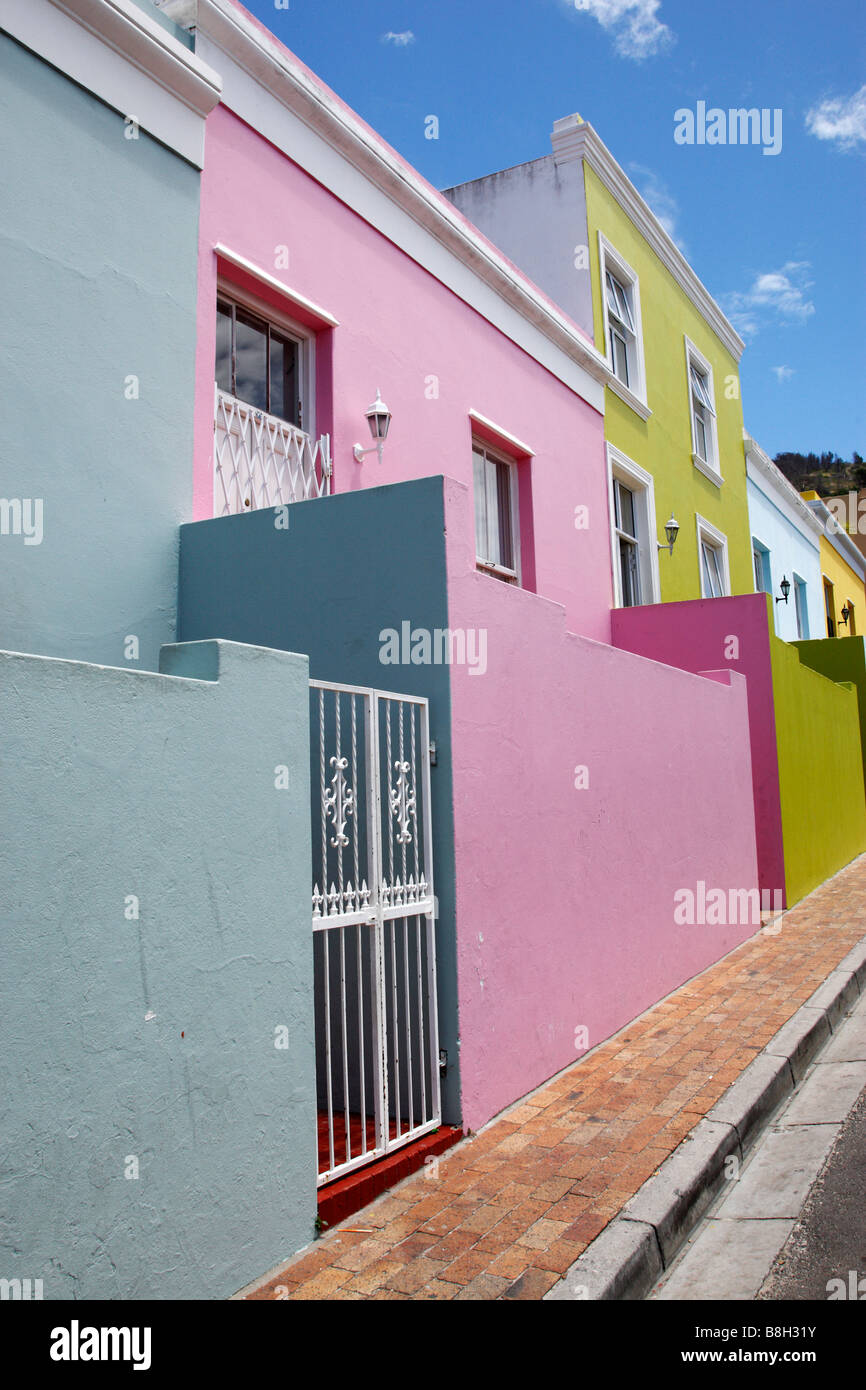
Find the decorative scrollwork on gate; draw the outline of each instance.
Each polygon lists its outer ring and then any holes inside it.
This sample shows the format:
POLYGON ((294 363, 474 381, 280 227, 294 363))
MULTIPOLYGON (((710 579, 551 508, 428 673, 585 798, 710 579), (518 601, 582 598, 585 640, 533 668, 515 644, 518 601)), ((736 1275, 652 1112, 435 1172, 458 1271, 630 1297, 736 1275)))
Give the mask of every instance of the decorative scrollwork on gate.
POLYGON ((399 774, 395 786, 389 787, 389 803, 391 814, 397 818, 400 830, 396 838, 397 844, 407 844, 412 842, 412 836, 409 830, 409 820, 416 810, 416 796, 415 789, 409 785, 408 776, 411 767, 408 761, 395 760, 394 766, 399 774))
POLYGON ((329 761, 334 771, 329 788, 325 790, 323 798, 323 809, 325 821, 332 815, 335 833, 330 842, 335 849, 349 845, 349 839, 345 832, 346 820, 355 813, 355 792, 345 779, 344 772, 348 765, 348 758, 332 756, 329 761))

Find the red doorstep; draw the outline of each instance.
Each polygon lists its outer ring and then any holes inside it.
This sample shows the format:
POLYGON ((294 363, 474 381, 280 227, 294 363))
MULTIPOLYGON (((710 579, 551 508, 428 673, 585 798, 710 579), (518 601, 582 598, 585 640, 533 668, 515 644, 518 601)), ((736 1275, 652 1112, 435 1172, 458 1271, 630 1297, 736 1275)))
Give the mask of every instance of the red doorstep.
POLYGON ((438 1130, 402 1148, 370 1165, 322 1187, 318 1194, 318 1215, 322 1227, 332 1227, 355 1213, 407 1177, 423 1168, 427 1158, 444 1153, 463 1137, 460 1127, 442 1125, 438 1130))

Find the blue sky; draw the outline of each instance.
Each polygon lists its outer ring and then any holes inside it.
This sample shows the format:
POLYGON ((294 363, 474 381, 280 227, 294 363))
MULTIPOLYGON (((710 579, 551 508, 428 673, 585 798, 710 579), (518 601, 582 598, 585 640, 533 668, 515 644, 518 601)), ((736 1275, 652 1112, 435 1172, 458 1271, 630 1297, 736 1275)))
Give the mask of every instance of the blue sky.
POLYGON ((771 455, 783 450, 866 452, 866 62, 866 15, 862 0, 700 0, 418 0, 288 0, 247 0, 248 8, 431 182, 441 188, 549 153, 552 121, 577 110, 588 119, 679 244, 702 280, 747 340, 741 371, 746 426, 771 455), (752 107, 782 110, 782 147, 778 155, 764 155, 760 146, 676 144, 674 112, 701 102, 720 108, 752 107), (425 117, 439 118, 439 140, 425 139, 425 117))

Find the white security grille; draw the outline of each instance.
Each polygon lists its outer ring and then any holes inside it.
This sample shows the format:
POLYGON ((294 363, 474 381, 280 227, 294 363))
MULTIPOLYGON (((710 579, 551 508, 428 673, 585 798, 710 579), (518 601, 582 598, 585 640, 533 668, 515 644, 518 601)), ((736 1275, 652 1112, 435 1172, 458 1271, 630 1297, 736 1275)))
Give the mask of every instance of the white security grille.
POLYGON ((222 516, 324 496, 330 494, 331 468, 329 436, 324 435, 315 443, 304 432, 287 422, 248 405, 216 387, 215 392, 214 458, 214 516, 222 516))
POLYGON ((320 1185, 438 1127, 441 1115, 439 1071, 429 763, 429 721, 427 700, 311 681, 313 817, 313 914, 320 1185))

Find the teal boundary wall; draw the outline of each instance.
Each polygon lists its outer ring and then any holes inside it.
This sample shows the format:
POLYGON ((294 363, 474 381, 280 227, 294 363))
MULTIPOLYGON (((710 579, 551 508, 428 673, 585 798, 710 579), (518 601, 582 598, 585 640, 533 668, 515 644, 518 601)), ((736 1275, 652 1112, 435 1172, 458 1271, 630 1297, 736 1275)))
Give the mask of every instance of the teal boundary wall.
POLYGON ((218 637, 309 653, 311 678, 428 697, 431 737, 436 746, 436 765, 431 768, 435 890, 439 906, 436 925, 440 1042, 449 1057, 443 1084, 443 1121, 459 1125, 461 1118, 455 914, 453 787, 451 767, 450 668, 446 665, 383 665, 380 661, 380 632, 411 618, 413 628, 446 629, 448 625, 443 477, 434 477, 186 525, 181 530, 178 626, 183 641, 218 637))
POLYGON ((3 423, 1 498, 13 509, 0 508, 0 564, 3 581, 0 648, 155 671, 160 645, 175 638, 178 526, 190 516, 200 172, 145 133, 125 139, 125 118, 0 31, 0 157, 5 191, 0 203, 0 417, 3 423), (41 509, 41 530, 16 528, 15 505, 41 509))
POLYGON ((0 711, 4 757, 0 875, 0 1278, 42 1279, 44 1299, 225 1299, 315 1237, 317 1166, 312 951, 310 936, 309 717, 307 658, 224 643, 164 648, 162 676, 4 652, 0 656, 0 711), (288 767, 288 787, 276 787, 275 768, 288 767))

